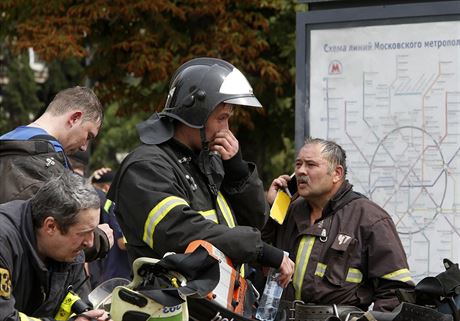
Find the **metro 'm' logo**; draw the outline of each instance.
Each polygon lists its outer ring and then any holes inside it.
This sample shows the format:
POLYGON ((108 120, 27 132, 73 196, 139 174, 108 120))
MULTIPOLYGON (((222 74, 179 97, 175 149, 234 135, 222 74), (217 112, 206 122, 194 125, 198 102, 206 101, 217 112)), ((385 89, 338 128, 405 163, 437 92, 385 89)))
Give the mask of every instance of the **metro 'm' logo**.
POLYGON ((337 60, 332 60, 334 61, 330 62, 328 69, 328 73, 331 74, 341 74, 343 69, 342 66, 341 62, 337 60))

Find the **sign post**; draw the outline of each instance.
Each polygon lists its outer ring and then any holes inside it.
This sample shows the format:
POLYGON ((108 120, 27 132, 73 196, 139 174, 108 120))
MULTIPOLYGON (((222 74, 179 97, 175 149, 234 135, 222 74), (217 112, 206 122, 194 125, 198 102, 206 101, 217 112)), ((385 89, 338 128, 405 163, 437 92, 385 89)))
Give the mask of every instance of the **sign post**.
POLYGON ((358 1, 363 5, 358 7, 356 1, 309 1, 312 11, 297 14, 296 101, 296 149, 301 148, 305 135, 336 140, 347 152, 349 171, 348 178, 355 188, 386 209, 392 216, 404 245, 415 280, 443 271, 442 260, 445 256, 455 262, 460 261, 460 164, 460 1, 386 2, 392 4, 384 4, 380 1, 358 1))

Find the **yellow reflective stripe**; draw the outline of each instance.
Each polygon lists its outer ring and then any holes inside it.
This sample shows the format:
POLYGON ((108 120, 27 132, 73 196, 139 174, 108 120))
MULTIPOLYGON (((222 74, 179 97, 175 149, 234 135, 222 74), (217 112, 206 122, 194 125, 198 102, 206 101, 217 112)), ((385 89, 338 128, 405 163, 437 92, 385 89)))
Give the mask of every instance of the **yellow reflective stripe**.
POLYGON ((27 316, 27 315, 21 312, 18 313, 21 321, 41 321, 41 319, 27 316))
POLYGON ((216 211, 215 209, 211 209, 213 210, 203 211, 199 211, 200 214, 206 219, 211 220, 215 223, 217 224, 218 222, 216 211))
POLYGON ((183 205, 188 206, 188 203, 184 199, 177 197, 173 196, 169 196, 157 204, 150 212, 146 220, 144 227, 144 231, 143 238, 144 242, 148 244, 153 249, 153 235, 155 228, 163 218, 165 216, 169 213, 170 210, 177 206, 183 205))
POLYGON ((112 201, 108 199, 107 199, 104 205, 104 210, 108 213, 110 208, 112 204, 112 201))
MULTIPOLYGON (((345 281, 352 283, 359 283, 363 280, 363 276, 360 270, 355 268, 349 268, 347 276, 345 281)), ((315 276, 317 276, 321 278, 324 277, 327 267, 327 265, 320 262, 318 262, 317 267, 315 272, 315 276)))
POLYGON ((230 208, 227 203, 224 197, 221 193, 222 192, 218 192, 217 201, 217 203, 221 211, 228 226, 231 228, 235 227, 235 223, 230 208))
POLYGON ((297 252, 295 264, 295 268, 293 280, 293 284, 295 289, 295 296, 297 300, 301 300, 301 295, 302 285, 307 266, 311 253, 316 237, 312 236, 304 236, 300 242, 297 252))
POLYGON ((413 281, 411 277, 410 272, 407 268, 405 268, 387 274, 381 277, 384 279, 399 281, 408 283, 412 283, 413 281))
MULTIPOLYGON (((410 283, 408 282, 412 282, 412 278, 410 277, 410 273, 407 269, 403 269, 388 274, 382 277, 382 278, 391 280, 395 280, 410 283)), ((345 282, 356 283, 361 283, 363 279, 363 274, 359 269, 353 268, 349 268, 345 282)), ((316 276, 323 277, 326 270, 327 266, 321 263, 318 263, 315 273, 316 276)))
POLYGON ((59 309, 55 316, 55 319, 59 321, 67 321, 71 316, 73 314, 72 307, 80 298, 77 294, 70 290, 66 295, 62 301, 60 305, 59 309))
POLYGON ((321 277, 321 278, 323 277, 327 267, 328 266, 320 262, 318 262, 317 267, 315 273, 315 275, 321 277))
POLYGON ((361 283, 363 276, 360 270, 355 268, 349 268, 348 273, 346 279, 347 282, 354 283, 361 283))

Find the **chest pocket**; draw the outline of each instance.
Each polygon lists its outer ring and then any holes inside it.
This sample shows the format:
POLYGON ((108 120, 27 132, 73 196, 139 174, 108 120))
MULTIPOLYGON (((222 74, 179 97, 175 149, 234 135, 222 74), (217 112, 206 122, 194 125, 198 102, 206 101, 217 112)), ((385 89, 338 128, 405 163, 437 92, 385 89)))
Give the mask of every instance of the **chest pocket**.
POLYGON ((67 292, 69 273, 65 272, 49 272, 51 277, 49 282, 50 286, 49 292, 46 296, 46 299, 34 313, 38 316, 55 315, 59 309, 59 307, 67 292))
POLYGON ((328 280, 332 284, 338 286, 342 286, 346 283, 360 283, 362 280, 362 273, 358 269, 350 267, 351 259, 358 242, 354 237, 344 234, 338 234, 332 245, 328 250, 325 257, 326 261, 324 264, 318 263, 316 275, 320 276, 324 275, 324 278, 328 280))

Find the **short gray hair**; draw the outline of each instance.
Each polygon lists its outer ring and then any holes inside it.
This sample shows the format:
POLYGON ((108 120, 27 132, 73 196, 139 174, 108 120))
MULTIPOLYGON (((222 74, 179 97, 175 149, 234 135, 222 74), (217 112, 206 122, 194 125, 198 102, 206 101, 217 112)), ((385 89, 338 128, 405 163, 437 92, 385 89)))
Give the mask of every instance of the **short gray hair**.
POLYGON ((57 94, 45 110, 53 115, 61 115, 69 111, 76 109, 80 109, 84 111, 83 120, 86 121, 98 122, 102 124, 103 118, 103 108, 98 98, 90 88, 77 86, 60 91, 57 94))
POLYGON ((67 170, 62 175, 51 178, 48 182, 43 185, 31 200, 31 207, 33 223, 35 228, 40 228, 43 224, 45 218, 51 216, 56 220, 59 228, 63 234, 67 233, 69 228, 77 222, 77 216, 81 210, 92 209, 100 209, 100 199, 94 187, 84 178, 67 170))
POLYGON ((309 145, 316 145, 316 144, 321 146, 321 154, 328 162, 330 171, 333 171, 337 165, 341 165, 344 170, 344 178, 347 172, 346 157, 346 153, 343 148, 334 141, 317 138, 308 137, 305 141, 304 146, 309 145))

